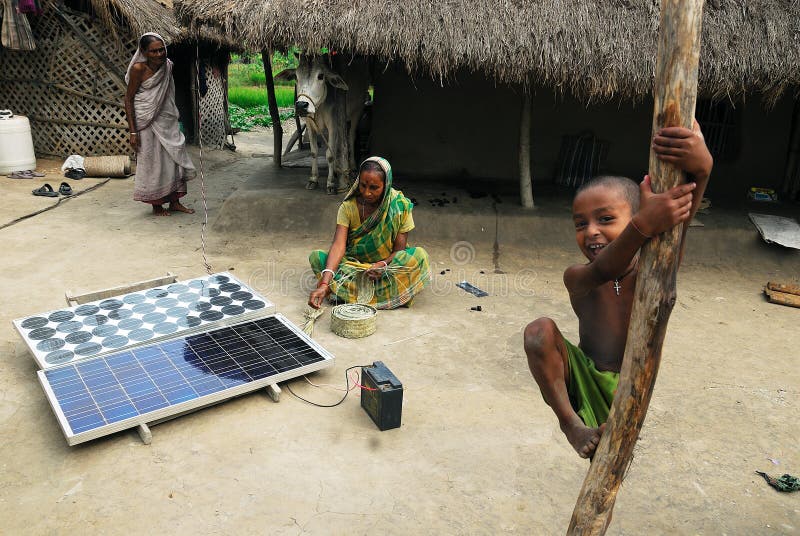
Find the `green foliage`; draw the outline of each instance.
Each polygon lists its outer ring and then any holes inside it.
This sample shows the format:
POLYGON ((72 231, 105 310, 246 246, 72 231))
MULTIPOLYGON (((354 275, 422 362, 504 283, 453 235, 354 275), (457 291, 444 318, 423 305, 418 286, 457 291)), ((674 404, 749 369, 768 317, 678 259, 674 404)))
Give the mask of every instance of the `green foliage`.
MULTIPOLYGON (((266 88, 262 87, 229 87, 228 99, 230 103, 238 105, 244 108, 249 108, 268 104, 266 88)), ((276 86, 275 89, 277 104, 279 108, 290 108, 294 106, 294 88, 286 86, 276 86)))
MULTIPOLYGON (((272 127, 272 122, 267 105, 256 106, 249 108, 244 108, 234 104, 229 104, 229 115, 232 128, 237 128, 243 131, 247 131, 251 130, 256 126, 272 127)), ((290 109, 278 113, 281 121, 294 117, 294 111, 290 109)))

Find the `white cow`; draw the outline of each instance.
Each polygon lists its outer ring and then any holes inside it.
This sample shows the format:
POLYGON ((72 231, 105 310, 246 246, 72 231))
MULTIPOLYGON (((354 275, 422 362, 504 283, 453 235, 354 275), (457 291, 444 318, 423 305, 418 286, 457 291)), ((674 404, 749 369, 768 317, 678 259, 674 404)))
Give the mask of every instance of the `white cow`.
POLYGON ((297 99, 295 103, 296 113, 307 121, 312 158, 312 167, 311 176, 306 186, 307 189, 314 189, 318 187, 317 142, 316 136, 327 133, 326 146, 326 156, 328 164, 327 193, 334 194, 339 190, 346 188, 351 175, 356 169, 354 146, 358 121, 363 111, 369 84, 368 70, 364 61, 355 61, 343 67, 341 76, 330 67, 328 55, 316 56, 301 55, 295 74, 297 79, 297 99), (334 102, 329 97, 329 86, 346 91, 346 124, 335 124, 334 102), (339 144, 340 136, 347 136, 347 159, 345 163, 343 155, 334 155, 335 151, 339 144), (345 170, 338 178, 338 183, 334 174, 338 170, 345 170), (337 156, 342 160, 335 161, 337 156))

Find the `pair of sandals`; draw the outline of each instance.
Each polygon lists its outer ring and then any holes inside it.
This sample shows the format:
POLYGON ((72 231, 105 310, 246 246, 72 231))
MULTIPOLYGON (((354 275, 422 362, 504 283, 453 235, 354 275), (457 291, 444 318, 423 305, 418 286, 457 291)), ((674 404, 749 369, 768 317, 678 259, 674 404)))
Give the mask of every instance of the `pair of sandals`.
POLYGON ((68 197, 73 195, 73 191, 70 185, 66 182, 62 182, 58 190, 59 191, 54 191, 52 187, 49 183, 45 183, 44 185, 39 188, 33 190, 32 193, 34 196, 53 197, 57 197, 60 195, 68 197))
POLYGON ((30 179, 43 177, 46 175, 43 173, 41 173, 34 170, 23 170, 21 171, 15 171, 7 175, 8 178, 15 179, 30 179))

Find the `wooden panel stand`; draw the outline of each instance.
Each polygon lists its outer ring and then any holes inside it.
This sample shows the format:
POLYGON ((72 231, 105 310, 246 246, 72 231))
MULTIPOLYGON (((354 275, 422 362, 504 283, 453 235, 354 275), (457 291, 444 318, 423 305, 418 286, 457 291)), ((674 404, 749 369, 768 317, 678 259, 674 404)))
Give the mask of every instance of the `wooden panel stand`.
POLYGON ((281 392, 282 392, 278 384, 271 384, 266 387, 267 393, 272 400, 276 403, 280 401, 281 392))
POLYGON ((177 282, 178 277, 170 271, 164 276, 127 285, 124 285, 102 290, 76 295, 68 289, 65 293, 65 298, 68 306, 73 307, 79 305, 128 293, 170 284, 177 282))
MULTIPOLYGON (((610 521, 616 495, 632 459, 633 451, 648 408, 659 366, 668 320, 676 298, 675 281, 681 246, 682 224, 646 243, 640 252, 639 270, 619 385, 605 429, 577 501, 568 530, 569 535, 604 534, 610 521)), ((703 0, 662 0, 654 92, 653 134, 662 127, 677 126, 691 128, 695 109, 703 0)), ((653 191, 662 192, 684 181, 684 174, 675 167, 660 162, 651 149, 649 168, 653 191)))
POLYGON ((141 424, 137 427, 137 431, 142 441, 146 445, 150 445, 152 441, 152 434, 147 424, 141 424))

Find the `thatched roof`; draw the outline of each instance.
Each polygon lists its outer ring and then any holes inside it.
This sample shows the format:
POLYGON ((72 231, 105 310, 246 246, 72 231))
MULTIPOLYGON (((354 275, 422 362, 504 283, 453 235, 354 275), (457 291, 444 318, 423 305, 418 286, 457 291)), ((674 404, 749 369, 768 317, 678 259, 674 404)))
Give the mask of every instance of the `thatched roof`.
MULTIPOLYGON (((177 43, 194 40, 197 32, 191 32, 184 26, 180 25, 176 17, 171 1, 164 0, 160 2, 156 0, 89 0, 93 12, 112 33, 116 33, 118 28, 123 25, 132 35, 138 36, 146 32, 154 32, 160 34, 170 43, 177 43)), ((230 46, 234 44, 218 32, 215 28, 204 28, 201 32, 201 40, 213 42, 220 45, 230 46)))
MULTIPOLYGON (((189 25, 212 25, 250 50, 297 45, 309 51, 328 46, 349 53, 402 61, 410 70, 421 69, 442 80, 460 68, 484 72, 501 82, 548 85, 584 98, 640 97, 651 92, 655 59, 659 9, 657 0, 198 0, 174 0, 179 18, 189 25)), ((705 7, 700 79, 701 91, 708 96, 738 96, 747 92, 762 92, 772 100, 792 86, 800 87, 800 3, 796 0, 708 0, 705 7)))

